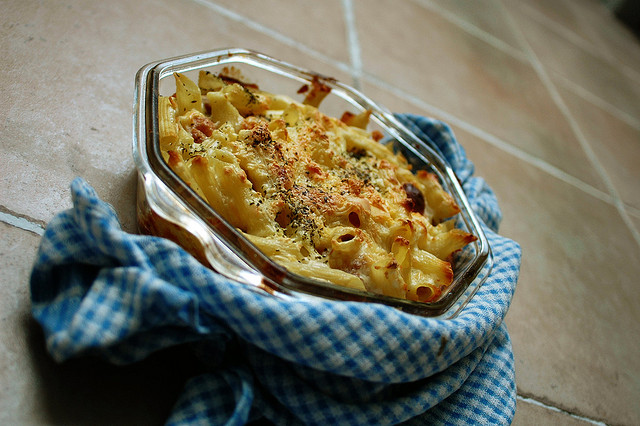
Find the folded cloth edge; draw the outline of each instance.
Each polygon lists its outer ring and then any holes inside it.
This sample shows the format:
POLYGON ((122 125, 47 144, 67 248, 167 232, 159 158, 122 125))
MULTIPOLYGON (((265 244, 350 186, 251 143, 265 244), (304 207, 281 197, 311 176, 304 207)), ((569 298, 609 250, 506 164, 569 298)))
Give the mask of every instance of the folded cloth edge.
MULTIPOLYGON (((89 348, 108 353, 107 358, 117 362, 129 362, 141 359, 149 353, 150 349, 139 351, 134 348, 139 342, 127 340, 127 347, 118 349, 117 344, 127 332, 107 333, 103 330, 92 337, 94 342, 87 346, 86 333, 79 333, 76 328, 62 340, 56 341, 55 334, 73 327, 78 327, 86 318, 77 315, 81 310, 83 315, 91 315, 92 302, 83 297, 91 292, 82 281, 100 274, 104 268, 111 269, 116 265, 122 270, 123 265, 151 269, 158 264, 149 261, 147 250, 170 250, 166 247, 155 247, 157 240, 148 245, 147 237, 138 237, 136 244, 126 241, 120 253, 108 244, 97 251, 88 250, 89 243, 65 257, 61 256, 67 247, 57 236, 64 229, 67 240, 77 243, 83 239, 81 234, 93 236, 99 245, 108 239, 104 232, 120 228, 117 218, 112 208, 105 208, 93 189, 80 179, 71 184, 77 206, 69 212, 73 219, 61 212, 58 229, 54 219, 47 228, 31 279, 34 314, 46 330, 48 349, 59 360, 84 353, 89 348), (83 270, 74 272, 74 276, 59 277, 80 285, 72 285, 62 288, 51 285, 53 280, 44 276, 51 273, 60 274, 60 265, 66 265, 81 254, 83 270), (93 208, 101 214, 98 220, 87 216, 93 208), (105 337, 109 337, 116 346, 104 346, 105 337), (75 229, 71 226, 73 222, 82 224, 75 229), (81 309, 83 302, 86 309, 81 309)), ((224 332, 232 331, 248 341, 254 341, 264 350, 281 356, 284 349, 291 351, 284 358, 325 371, 329 373, 371 379, 385 383, 402 383, 437 374, 467 355, 480 345, 492 339, 493 334, 502 322, 514 290, 519 268, 519 248, 516 243, 499 236, 491 231, 497 229, 499 218, 487 230, 490 237, 510 251, 505 267, 499 264, 506 259, 498 258, 498 266, 492 274, 494 281, 498 275, 503 286, 496 285, 488 289, 483 286, 476 298, 481 297, 499 301, 498 307, 468 306, 460 317, 450 322, 450 327, 431 334, 425 338, 438 344, 421 349, 429 350, 431 357, 417 359, 418 363, 425 363, 438 366, 417 374, 416 370, 402 371, 384 362, 384 358, 393 353, 393 347, 378 351, 370 345, 363 346, 371 352, 372 359, 379 359, 382 365, 372 376, 370 369, 354 366, 345 361, 344 357, 357 353, 343 348, 340 357, 321 359, 304 353, 328 348, 320 339, 305 339, 283 342, 260 335, 241 322, 223 326, 224 332), (465 339, 460 337, 466 334, 472 334, 484 333, 483 338, 465 339), (306 347, 306 351, 291 350, 294 342, 306 347), (455 342, 456 350, 452 351, 444 347, 450 342, 455 342), (437 353, 446 355, 438 359, 437 353), (356 371, 350 375, 353 366, 356 371)), ((366 313, 369 317, 355 325, 370 325, 376 321, 392 321, 397 317, 375 310, 366 313)), ((299 314, 287 316, 288 325, 294 324, 302 318, 299 314)), ((374 327, 375 332, 403 332, 392 327, 380 328, 374 327)), ((273 317, 273 310, 251 311, 253 314, 273 317)), ((341 315, 352 314, 358 310, 348 303, 341 315)), ((335 320, 335 315, 326 316, 320 312, 320 317, 328 322, 335 320)), ((113 291, 113 283, 105 284, 103 292, 113 291)), ((182 320, 189 324, 189 315, 193 320, 194 310, 182 320)), ((439 329, 439 323, 427 320, 434 329, 439 329)), ((164 345, 176 344, 172 339, 165 339, 164 345)), ((232 312, 225 312, 229 319, 237 319, 232 312)), ((201 331, 210 332, 211 328, 205 323, 201 331)), ((199 333, 195 331, 189 338, 197 339, 199 333)), ((186 269, 199 269, 195 265, 189 264, 186 269)), ((328 307, 324 305, 313 308, 319 310, 328 307)), ((442 126, 433 120, 429 125, 442 126)), ((469 173, 463 185, 472 177, 469 173)), ((317 332, 328 331, 316 327, 317 332)), ((414 335, 417 340, 425 335, 414 335)), ((120 235, 125 239, 136 237, 120 235)), ((423 120, 419 126, 426 127, 423 120)), ((405 340, 412 335, 404 335, 405 340)))

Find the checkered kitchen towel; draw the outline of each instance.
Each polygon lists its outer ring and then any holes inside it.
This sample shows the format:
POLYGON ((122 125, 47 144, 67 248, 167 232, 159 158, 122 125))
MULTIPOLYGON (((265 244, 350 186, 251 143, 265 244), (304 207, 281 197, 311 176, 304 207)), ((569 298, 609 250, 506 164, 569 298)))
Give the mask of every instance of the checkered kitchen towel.
POLYGON ((278 424, 393 424, 402 422, 436 424, 509 424, 515 412, 514 364, 509 336, 503 321, 513 295, 519 271, 520 249, 517 243, 496 234, 501 215, 495 196, 482 179, 473 176, 473 166, 447 126, 435 120, 404 115, 399 118, 442 153, 456 171, 471 202, 483 223, 494 253, 494 267, 488 279, 457 318, 450 320, 423 318, 377 304, 320 300, 291 301, 270 297, 230 281, 208 269, 168 240, 123 233, 115 213, 80 177, 70 184, 74 207, 57 215, 47 226, 31 276, 32 312, 44 329, 48 351, 58 361, 85 355, 97 355, 115 364, 134 363, 163 348, 187 343, 202 361, 202 370, 188 381, 167 422, 171 424, 241 424, 263 417, 278 424))

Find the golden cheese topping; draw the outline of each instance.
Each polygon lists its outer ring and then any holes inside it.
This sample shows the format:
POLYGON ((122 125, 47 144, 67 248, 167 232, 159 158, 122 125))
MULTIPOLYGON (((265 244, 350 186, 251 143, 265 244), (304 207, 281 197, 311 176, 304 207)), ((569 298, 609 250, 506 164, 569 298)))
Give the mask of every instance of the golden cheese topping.
POLYGON ((383 135, 366 130, 370 112, 346 113, 339 119, 327 116, 316 107, 331 90, 317 79, 301 89, 304 100, 299 102, 285 96, 268 93, 229 77, 201 71, 197 84, 181 74, 176 74, 176 94, 159 100, 161 150, 171 168, 232 225, 245 234, 260 250, 293 273, 331 282, 338 285, 399 298, 426 302, 436 300, 453 281, 452 254, 474 240, 474 236, 453 226, 451 218, 460 211, 454 200, 444 191, 435 175, 423 170, 413 172, 404 158, 377 141, 383 135))

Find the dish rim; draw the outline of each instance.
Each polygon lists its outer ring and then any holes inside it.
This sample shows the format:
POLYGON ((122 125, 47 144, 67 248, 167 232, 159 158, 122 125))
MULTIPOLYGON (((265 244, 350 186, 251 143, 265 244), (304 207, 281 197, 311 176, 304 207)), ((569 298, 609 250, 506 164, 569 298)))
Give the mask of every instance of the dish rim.
POLYGON ((144 188, 144 194, 152 209, 163 218, 175 223, 194 236, 202 243, 208 260, 216 271, 243 284, 249 284, 256 288, 270 287, 269 293, 282 297, 321 297, 331 299, 383 303, 411 313, 431 317, 438 316, 455 317, 472 297, 490 273, 493 257, 488 239, 453 169, 436 151, 399 121, 393 114, 352 87, 336 80, 249 49, 226 48, 174 57, 149 63, 138 70, 135 81, 133 127, 133 157, 144 188), (246 64, 306 83, 318 78, 332 88, 331 93, 354 105, 373 110, 371 116, 405 148, 427 162, 461 208, 460 217, 469 231, 477 237, 473 260, 466 263, 461 271, 455 270, 454 281, 443 296, 434 302, 418 302, 349 289, 338 285, 293 274, 266 256, 229 224, 207 203, 198 197, 167 165, 160 152, 158 129, 158 100, 160 80, 176 72, 188 72, 233 62, 246 64))

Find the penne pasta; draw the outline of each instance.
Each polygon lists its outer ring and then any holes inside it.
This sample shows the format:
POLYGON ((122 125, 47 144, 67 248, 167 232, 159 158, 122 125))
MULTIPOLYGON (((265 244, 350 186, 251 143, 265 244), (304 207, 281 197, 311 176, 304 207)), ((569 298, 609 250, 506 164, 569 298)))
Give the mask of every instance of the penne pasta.
POLYGON ((178 125, 176 121, 176 111, 173 106, 170 98, 163 97, 159 99, 158 111, 159 109, 159 138, 161 150, 166 151, 174 149, 178 142, 178 125))
POLYGON ((432 254, 426 251, 417 249, 413 251, 413 268, 411 272, 411 281, 408 286, 407 291, 407 298, 414 301, 427 302, 432 301, 438 298, 442 292, 450 283, 453 277, 453 271, 450 263, 439 259, 432 254))
POLYGON ((200 71, 197 85, 181 74, 176 74, 176 96, 159 99, 160 146, 168 165, 230 224, 240 230, 259 250, 291 272, 353 289, 422 302, 436 301, 453 281, 452 257, 454 253, 475 240, 474 236, 453 226, 453 221, 444 221, 460 212, 458 207, 433 174, 423 170, 412 171, 406 160, 378 142, 380 135, 366 131, 371 112, 346 113, 339 119, 329 117, 317 109, 331 89, 317 78, 299 90, 304 100, 299 102, 282 95, 274 95, 239 81, 236 75, 216 75, 200 71))
POLYGON ((174 76, 176 81, 176 92, 177 114, 182 115, 191 110, 195 110, 199 112, 204 112, 200 89, 195 83, 184 75, 175 72, 174 76))
POLYGON ((344 287, 365 291, 367 290, 362 280, 357 276, 341 270, 328 267, 325 263, 312 261, 303 263, 297 262, 282 261, 281 264, 290 271, 299 275, 308 276, 318 279, 324 280, 344 287))

